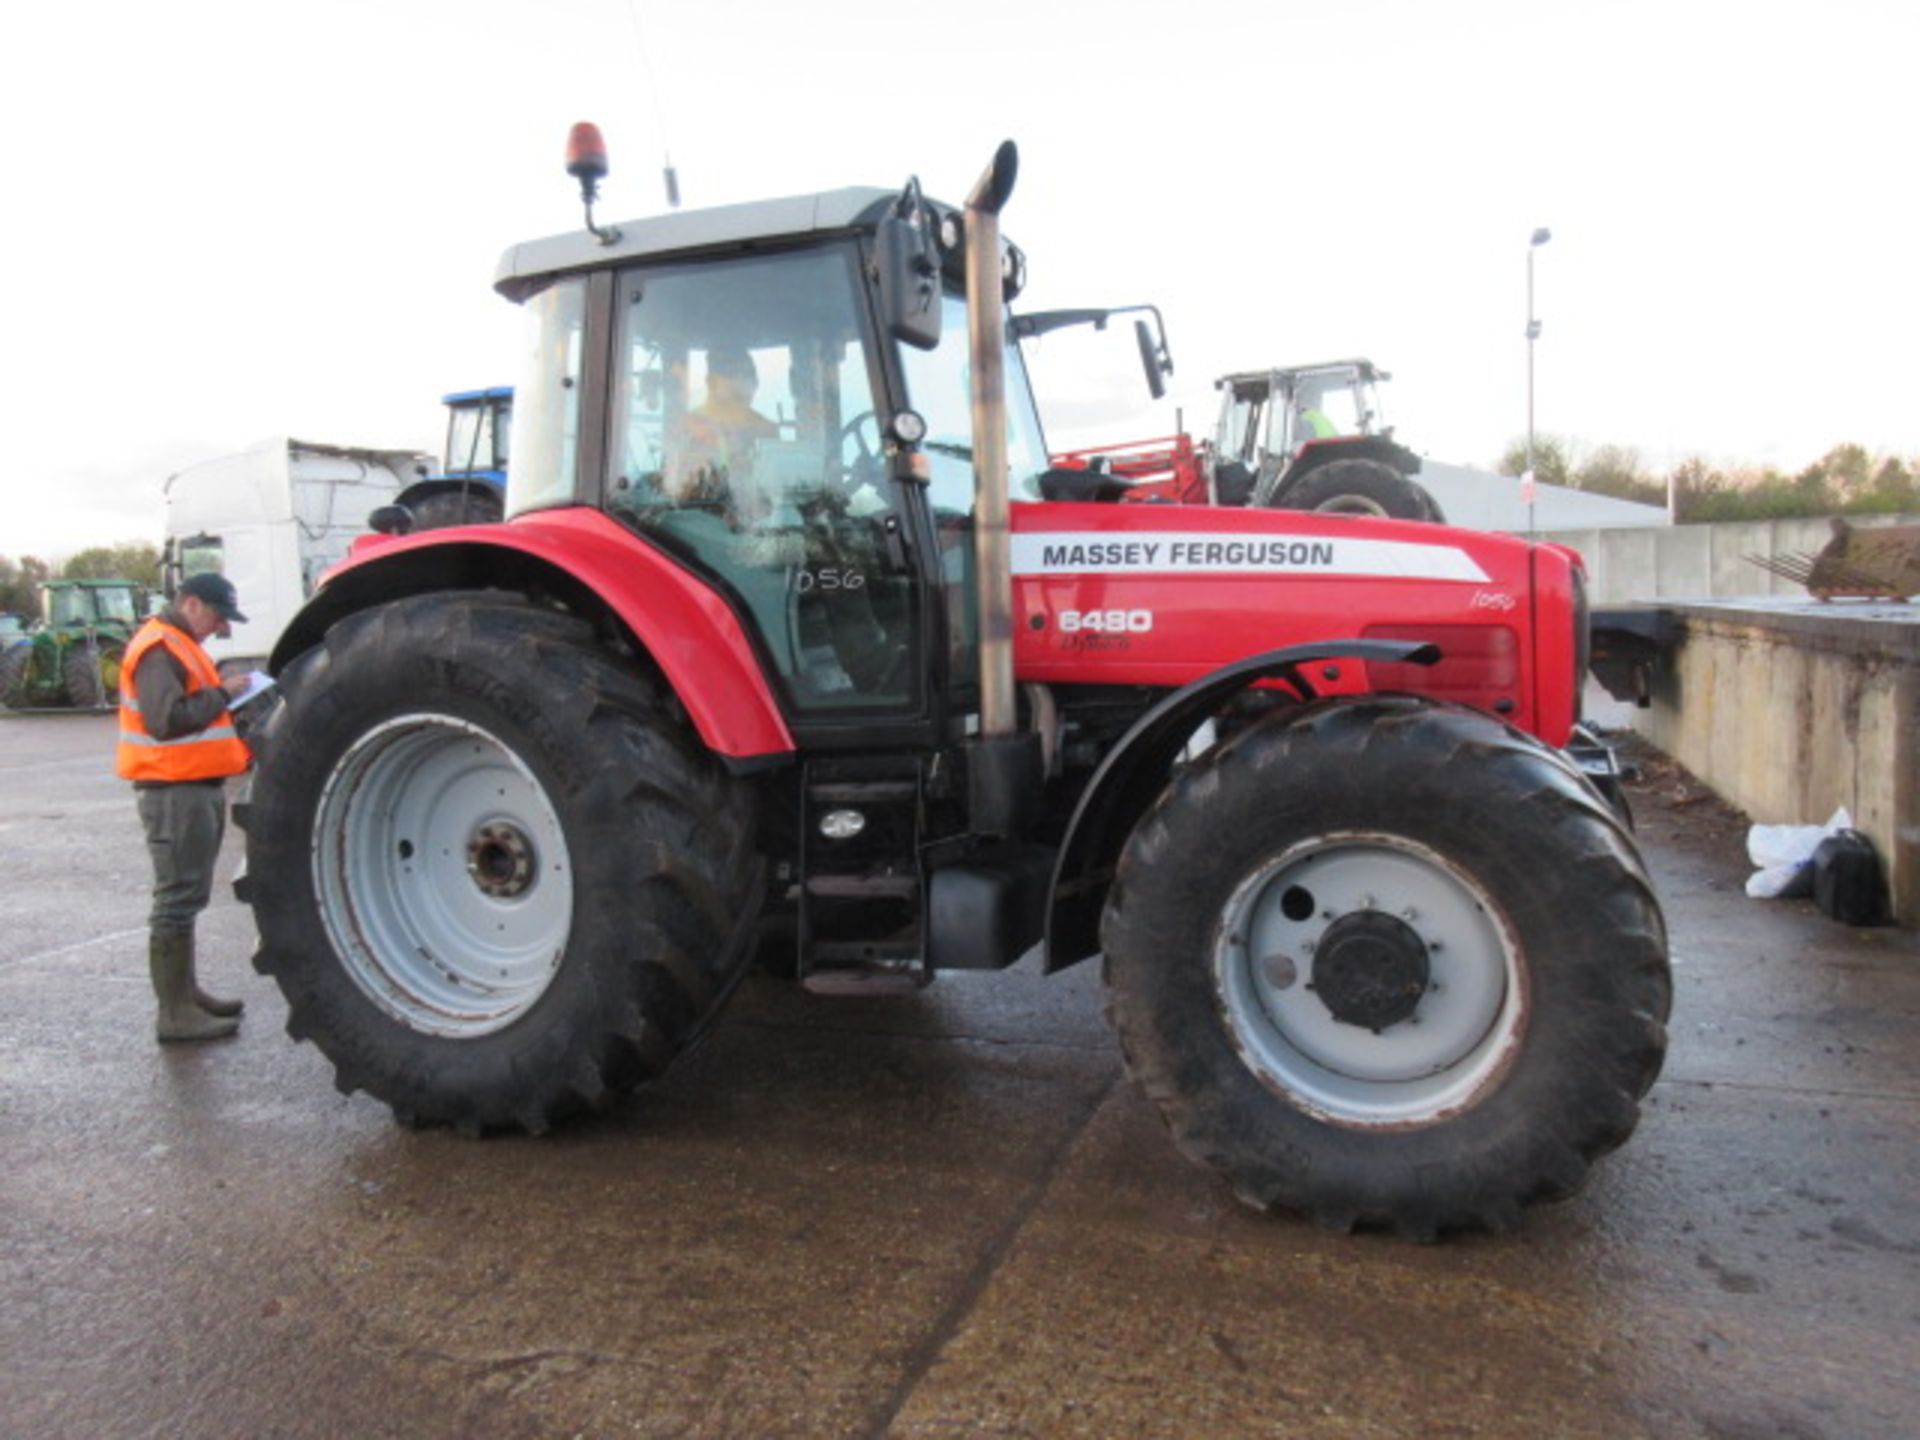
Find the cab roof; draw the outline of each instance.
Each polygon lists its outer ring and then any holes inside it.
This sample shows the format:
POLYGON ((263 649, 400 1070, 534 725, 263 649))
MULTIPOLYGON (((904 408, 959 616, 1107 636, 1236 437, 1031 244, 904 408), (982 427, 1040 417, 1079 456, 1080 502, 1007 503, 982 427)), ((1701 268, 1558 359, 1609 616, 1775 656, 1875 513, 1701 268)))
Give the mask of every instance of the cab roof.
POLYGON ((618 239, 606 245, 585 229, 519 244, 504 253, 496 275, 495 290, 519 302, 550 276, 644 259, 712 251, 858 229, 872 225, 900 192, 874 187, 855 187, 825 192, 685 211, 617 223, 618 239))
POLYGON ((1354 370, 1363 381, 1385 381, 1391 378, 1389 373, 1379 368, 1369 359, 1356 357, 1308 364, 1271 367, 1254 371, 1236 372, 1220 377, 1215 383, 1215 388, 1233 387, 1236 392, 1263 392, 1277 375, 1287 382, 1296 376, 1354 370))

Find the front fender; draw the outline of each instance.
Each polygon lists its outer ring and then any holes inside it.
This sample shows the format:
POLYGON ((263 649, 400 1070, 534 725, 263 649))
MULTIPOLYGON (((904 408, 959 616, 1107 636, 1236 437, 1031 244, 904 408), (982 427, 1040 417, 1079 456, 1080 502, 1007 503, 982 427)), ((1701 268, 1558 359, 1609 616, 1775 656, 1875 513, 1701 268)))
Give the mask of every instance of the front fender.
POLYGON ((1354 639, 1319 642, 1274 650, 1225 666, 1169 694, 1139 718, 1104 759, 1080 797, 1057 855, 1049 898, 1043 969, 1052 974, 1099 952, 1098 924, 1120 851, 1137 822, 1164 789, 1174 763, 1199 725, 1233 695, 1265 678, 1286 678, 1305 700, 1315 692, 1297 667, 1315 661, 1341 659, 1433 665, 1441 658, 1438 645, 1411 641, 1354 639))
POLYGON ((548 594, 584 617, 613 622, 659 666, 705 744, 737 769, 779 762, 794 753, 795 745, 740 618, 716 591, 663 553, 595 510, 581 508, 536 512, 503 524, 453 527, 356 547, 352 558, 332 570, 276 643, 269 665, 275 675, 347 615, 405 596, 435 591, 499 589, 548 594))

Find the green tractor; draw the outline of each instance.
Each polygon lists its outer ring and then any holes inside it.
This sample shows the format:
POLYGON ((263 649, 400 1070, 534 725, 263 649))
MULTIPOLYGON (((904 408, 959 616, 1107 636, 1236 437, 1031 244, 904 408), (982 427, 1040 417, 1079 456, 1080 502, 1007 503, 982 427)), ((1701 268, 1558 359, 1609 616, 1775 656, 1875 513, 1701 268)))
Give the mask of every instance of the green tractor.
POLYGON ((0 650, 0 705, 15 709, 65 705, 102 710, 117 702, 122 654, 142 619, 139 586, 128 580, 53 580, 41 584, 42 622, 0 650))

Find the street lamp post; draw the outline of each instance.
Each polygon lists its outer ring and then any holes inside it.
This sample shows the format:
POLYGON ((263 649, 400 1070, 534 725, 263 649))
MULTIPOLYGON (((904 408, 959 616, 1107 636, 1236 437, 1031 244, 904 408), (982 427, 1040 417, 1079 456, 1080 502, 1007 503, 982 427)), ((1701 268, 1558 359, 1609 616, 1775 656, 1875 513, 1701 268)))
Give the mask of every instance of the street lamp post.
POLYGON ((1534 347, 1541 331, 1541 323, 1534 315, 1534 252, 1551 239, 1551 231, 1544 226, 1533 230, 1527 254, 1527 413, 1525 477, 1524 482, 1529 518, 1529 533, 1534 532, 1536 481, 1534 472, 1535 450, 1534 396, 1534 347))

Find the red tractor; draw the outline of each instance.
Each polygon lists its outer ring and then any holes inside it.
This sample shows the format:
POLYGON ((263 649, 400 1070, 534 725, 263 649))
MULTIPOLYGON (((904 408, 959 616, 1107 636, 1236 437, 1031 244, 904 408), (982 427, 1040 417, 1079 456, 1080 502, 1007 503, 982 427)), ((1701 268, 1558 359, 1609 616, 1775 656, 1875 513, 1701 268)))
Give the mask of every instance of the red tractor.
MULTIPOLYGON (((1377 386, 1392 377, 1369 360, 1358 358, 1226 375, 1214 383, 1224 397, 1213 439, 1196 444, 1187 434, 1057 453, 1053 464, 1094 477, 1076 482, 1081 498, 1294 509, 1446 523, 1440 505, 1414 478, 1423 465, 1419 456, 1397 441, 1384 421, 1377 386)), ((1134 328, 1150 392, 1161 399, 1172 364, 1156 306, 1038 312, 1011 317, 1011 330, 1021 340, 1082 323, 1104 329, 1113 315, 1150 311, 1155 324, 1136 319, 1134 328)))
POLYGON ((1048 454, 1006 314, 1027 262, 999 233, 1016 159, 1006 144, 960 210, 905 190, 854 189, 601 226, 591 210, 604 152, 578 131, 570 168, 587 191, 587 229, 510 249, 495 286, 527 315, 505 523, 366 540, 296 617, 271 659, 284 698, 262 728, 244 824, 260 968, 284 990, 291 1032, 330 1056, 342 1090, 366 1089, 409 1122, 538 1132, 657 1076, 710 1021, 756 957, 818 989, 920 985, 942 971, 1001 969, 1036 950, 1050 973, 1099 956, 1125 1062, 1185 1150, 1252 1204, 1417 1235, 1512 1223, 1525 1202, 1571 1193, 1594 1158, 1625 1140, 1662 1061, 1670 992, 1662 914, 1628 828, 1562 747, 1577 723, 1588 624, 1579 559, 1563 548, 1424 525, 1295 512, 1050 500, 1048 454))

